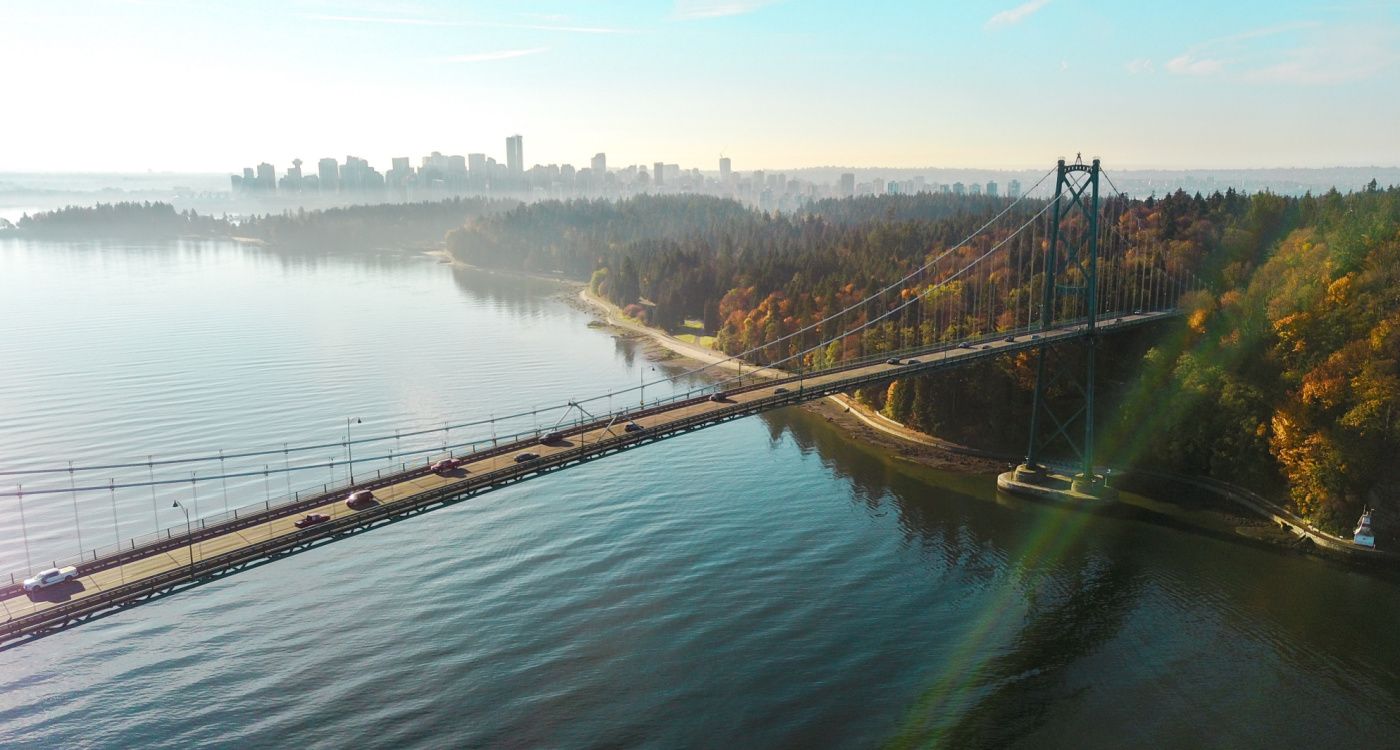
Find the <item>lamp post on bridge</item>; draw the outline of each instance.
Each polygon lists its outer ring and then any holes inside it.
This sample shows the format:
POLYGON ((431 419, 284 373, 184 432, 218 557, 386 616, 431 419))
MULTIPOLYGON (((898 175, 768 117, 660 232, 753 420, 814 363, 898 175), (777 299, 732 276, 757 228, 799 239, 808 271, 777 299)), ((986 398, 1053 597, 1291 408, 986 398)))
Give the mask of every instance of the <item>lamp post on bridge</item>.
POLYGON ((353 423, 362 423, 361 419, 357 417, 346 417, 346 445, 347 451, 349 482, 353 488, 354 483, 352 443, 351 438, 351 425, 353 419, 353 423))
MULTIPOLYGON (((644 366, 639 368, 639 387, 640 391, 639 402, 639 409, 645 409, 644 391, 645 387, 644 377, 649 368, 644 366)), ((654 372, 656 368, 654 366, 650 366, 649 370, 654 372)))
POLYGON ((178 508, 183 511, 187 522, 187 539, 189 543, 189 559, 190 579, 193 580, 195 576, 194 557, 194 541, 192 537, 192 532, 191 521, 188 508, 177 500, 173 501, 172 508, 178 508))

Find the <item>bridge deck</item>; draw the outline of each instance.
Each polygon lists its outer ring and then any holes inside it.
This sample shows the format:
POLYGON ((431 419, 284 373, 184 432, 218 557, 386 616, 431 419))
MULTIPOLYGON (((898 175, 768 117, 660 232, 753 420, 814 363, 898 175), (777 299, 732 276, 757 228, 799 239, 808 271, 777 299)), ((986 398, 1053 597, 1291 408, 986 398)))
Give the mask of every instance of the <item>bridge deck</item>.
MULTIPOLYGON (((525 441, 491 451, 484 457, 465 456, 466 465, 446 475, 424 474, 421 469, 379 480, 373 492, 380 505, 360 512, 349 509, 341 498, 315 505, 273 510, 282 513, 257 524, 207 536, 190 545, 177 536, 174 544, 139 557, 110 565, 86 564, 79 571, 90 570, 75 581, 28 594, 14 591, 0 599, 7 620, 0 628, 0 642, 60 628, 100 612, 232 570, 397 517, 462 499, 534 476, 678 434, 901 375, 958 366, 966 362, 1082 336, 1082 324, 1032 335, 1024 333, 1007 342, 1003 338, 979 340, 972 348, 936 348, 909 354, 920 359, 919 365, 892 365, 876 362, 798 378, 781 379, 729 391, 726 403, 695 399, 653 410, 638 419, 643 431, 627 433, 622 422, 567 432, 564 439, 548 445, 525 441), (304 530, 295 527, 293 522, 309 512, 329 515, 333 520, 304 530), (527 463, 515 463, 515 455, 526 450, 541 457, 527 463), (786 394, 774 392, 779 385, 787 389, 786 394)), ((1098 325, 1104 331, 1144 324, 1175 313, 1130 314, 1098 325)))

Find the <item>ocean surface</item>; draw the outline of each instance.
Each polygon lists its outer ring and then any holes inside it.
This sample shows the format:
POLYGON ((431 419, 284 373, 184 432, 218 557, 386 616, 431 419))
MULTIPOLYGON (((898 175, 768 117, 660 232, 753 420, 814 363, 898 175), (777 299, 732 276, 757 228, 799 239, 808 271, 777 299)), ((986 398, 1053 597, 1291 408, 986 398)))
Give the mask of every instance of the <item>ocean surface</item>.
MULTIPOLYGON (((1399 587, 1382 576, 1248 545, 1149 514, 1106 516, 998 496, 991 476, 938 473, 853 441, 817 414, 794 408, 741 420, 560 472, 288 558, 0 652, 0 748, 171 747, 1202 747, 1400 745, 1399 587)), ((490 436, 488 425, 433 429, 521 411, 511 425, 533 429, 531 409, 634 386, 684 369, 588 323, 566 289, 548 282, 465 272, 421 256, 290 255, 227 243, 58 243, 0 240, 0 472, 59 468, 59 473, 0 475, 0 492, 22 485, 33 495, 0 497, 0 571, 16 571, 183 522, 177 498, 205 516, 347 478, 343 441, 350 417, 353 440, 419 431, 423 434, 354 445, 356 473, 394 464, 416 450, 490 436), (83 489, 150 479, 173 482, 156 488, 83 489), (67 475, 67 462, 127 466, 67 475), (218 454, 258 456, 158 464, 218 454)), ((702 375, 647 387, 647 401, 684 389, 702 375)))

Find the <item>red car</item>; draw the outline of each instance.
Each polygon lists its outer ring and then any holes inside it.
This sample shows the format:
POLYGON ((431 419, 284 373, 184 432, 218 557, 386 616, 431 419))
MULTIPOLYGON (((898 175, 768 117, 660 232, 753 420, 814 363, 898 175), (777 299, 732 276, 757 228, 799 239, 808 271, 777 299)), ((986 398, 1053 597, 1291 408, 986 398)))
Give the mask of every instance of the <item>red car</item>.
POLYGON ((432 464, 431 468, 434 473, 443 474, 454 470, 460 467, 463 463, 460 459, 452 458, 446 458, 432 464))
POLYGON ((330 515, 318 514, 309 514, 294 523, 297 528, 304 529, 331 520, 330 515))
POLYGON ((348 507, 353 510, 359 510, 369 507, 374 504, 375 499, 371 490, 358 490, 353 492, 347 497, 346 502, 348 507))

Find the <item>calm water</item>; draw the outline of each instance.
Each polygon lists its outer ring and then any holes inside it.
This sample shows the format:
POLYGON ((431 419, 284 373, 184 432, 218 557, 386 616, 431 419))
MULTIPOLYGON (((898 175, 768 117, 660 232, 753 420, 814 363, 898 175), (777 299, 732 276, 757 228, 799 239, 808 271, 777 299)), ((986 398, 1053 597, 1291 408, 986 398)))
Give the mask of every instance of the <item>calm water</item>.
MULTIPOLYGON (((1288 557, 1139 518, 1103 517, 997 497, 990 477, 947 476, 850 442, 820 418, 790 410, 711 429, 533 481, 346 540, 0 653, 0 747, 805 746, 1229 747, 1399 743, 1400 647, 1392 626, 1400 605, 1396 584, 1311 559, 1288 557)), ((549 284, 461 273, 427 260, 293 258, 215 243, 147 246, 0 243, 0 469, 336 439, 350 414, 368 431, 423 425, 635 383, 647 360, 586 322, 549 284)), ((148 492, 80 493, 77 511, 85 544, 177 522, 165 507, 189 487, 168 487, 154 502, 148 492)), ((25 500, 32 556, 76 548, 71 496, 59 493, 25 500)), ((13 497, 0 506, 0 551, 7 566, 24 564, 13 497)), ((228 485, 232 506, 280 493, 260 477, 228 485)), ((223 510, 223 486, 213 480, 195 487, 206 513, 223 510)))

